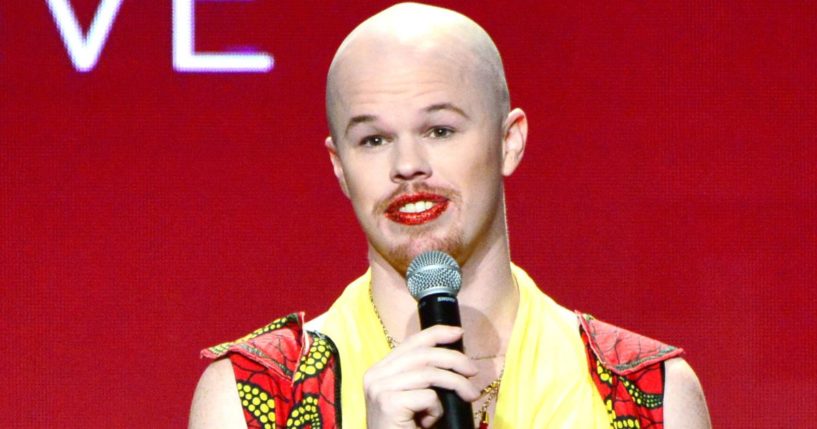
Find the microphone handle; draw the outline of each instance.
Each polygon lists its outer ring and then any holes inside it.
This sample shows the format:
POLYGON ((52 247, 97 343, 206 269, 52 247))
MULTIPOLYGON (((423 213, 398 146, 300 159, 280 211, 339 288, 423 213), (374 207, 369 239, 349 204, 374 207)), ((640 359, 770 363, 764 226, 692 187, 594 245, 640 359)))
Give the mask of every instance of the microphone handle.
MULTIPOLYGON (((429 295, 420 299, 418 303, 419 316, 422 330, 434 325, 461 326, 458 303, 455 297, 444 293, 429 295)), ((435 388, 442 405, 444 412, 441 421, 435 426, 444 429, 474 429, 473 414, 471 403, 463 400, 453 390, 435 388)), ((461 339, 453 343, 439 346, 450 349, 463 352, 463 344, 461 339)))

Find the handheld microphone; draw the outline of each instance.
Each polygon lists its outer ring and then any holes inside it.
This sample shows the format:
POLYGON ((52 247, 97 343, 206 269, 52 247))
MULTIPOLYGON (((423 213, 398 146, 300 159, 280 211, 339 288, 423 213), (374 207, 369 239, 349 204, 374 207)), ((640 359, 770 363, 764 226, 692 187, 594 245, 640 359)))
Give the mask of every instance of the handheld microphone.
MULTIPOLYGON (((422 330, 437 324, 461 327, 461 321, 456 296, 461 286, 462 278, 460 267, 450 255, 439 251, 427 251, 415 257, 409 266, 406 275, 408 289, 417 302, 420 321, 422 330)), ((474 429, 472 408, 470 403, 463 400, 453 390, 434 388, 442 404, 444 413, 440 423, 442 428, 453 429, 474 429)), ((463 352, 462 339, 453 343, 440 346, 463 352)))

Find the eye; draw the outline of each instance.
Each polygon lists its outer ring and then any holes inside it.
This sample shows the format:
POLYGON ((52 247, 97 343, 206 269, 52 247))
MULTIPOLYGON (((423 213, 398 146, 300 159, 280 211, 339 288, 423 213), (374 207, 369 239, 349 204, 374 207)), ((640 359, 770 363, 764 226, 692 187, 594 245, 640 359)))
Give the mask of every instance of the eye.
POLYGON ((443 139, 449 137, 454 134, 454 130, 450 128, 446 127, 439 126, 431 128, 428 132, 428 137, 436 139, 443 139))
POLYGON ((371 136, 367 136, 361 139, 359 143, 360 146, 369 147, 377 147, 382 145, 385 143, 385 139, 381 136, 377 135, 373 135, 371 136))

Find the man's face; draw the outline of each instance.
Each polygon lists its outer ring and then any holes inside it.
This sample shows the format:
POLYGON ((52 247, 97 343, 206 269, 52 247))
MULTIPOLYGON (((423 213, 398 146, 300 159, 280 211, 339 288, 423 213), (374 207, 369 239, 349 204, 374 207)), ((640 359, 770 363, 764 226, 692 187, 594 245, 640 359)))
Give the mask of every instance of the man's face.
POLYGON ((331 112, 335 140, 327 140, 336 173, 374 252, 374 257, 381 257, 402 274, 413 257, 425 251, 435 249, 449 253, 462 264, 482 245, 496 239, 504 239, 504 220, 502 196, 503 159, 503 118, 481 92, 477 80, 460 61, 423 54, 389 55, 376 61, 348 62, 338 71, 337 96, 331 112))

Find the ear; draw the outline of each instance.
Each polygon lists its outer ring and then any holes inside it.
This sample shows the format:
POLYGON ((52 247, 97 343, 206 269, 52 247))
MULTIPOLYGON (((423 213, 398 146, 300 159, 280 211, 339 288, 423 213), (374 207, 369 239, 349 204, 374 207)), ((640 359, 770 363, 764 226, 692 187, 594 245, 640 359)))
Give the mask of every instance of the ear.
POLYGON ((328 136, 325 141, 325 145, 328 151, 335 175, 338 181, 342 191, 347 198, 349 197, 349 193, 341 161, 336 147, 331 136, 328 136))
POLYGON ((526 115, 521 109, 517 108, 510 111, 503 125, 503 157, 502 172, 505 177, 510 176, 515 170, 521 161, 523 156, 526 143, 528 128, 526 115))

